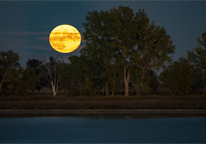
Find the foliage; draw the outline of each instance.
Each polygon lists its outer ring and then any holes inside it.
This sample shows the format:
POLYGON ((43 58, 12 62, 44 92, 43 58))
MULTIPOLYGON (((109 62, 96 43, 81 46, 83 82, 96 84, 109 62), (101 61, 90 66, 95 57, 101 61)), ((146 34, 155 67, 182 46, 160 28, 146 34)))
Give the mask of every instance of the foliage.
POLYGON ((7 77, 8 79, 10 74, 12 77, 12 73, 11 75, 10 72, 14 72, 14 69, 19 67, 19 62, 18 64, 19 58, 19 57, 18 53, 16 53, 11 50, 10 50, 6 52, 2 51, 0 51, 0 93, 2 88, 2 87, 6 77, 7 77))
POLYGON ((2 92, 3 94, 12 95, 24 94, 25 91, 21 91, 22 89, 22 85, 21 74, 22 68, 20 67, 19 69, 13 68, 8 69, 7 73, 4 80, 4 86, 2 88, 2 92))
POLYGON ((27 67, 24 71, 23 69, 22 75, 22 79, 23 83, 22 84, 24 88, 24 90, 32 90, 38 85, 36 84, 40 81, 40 77, 39 73, 38 76, 35 72, 35 69, 33 68, 27 67))
POLYGON ((203 84, 205 88, 204 89, 204 94, 206 91, 206 31, 201 35, 202 36, 197 38, 198 46, 195 48, 192 49, 195 51, 187 51, 187 57, 188 59, 198 71, 202 77, 202 80, 199 80, 200 83, 204 83, 203 84))
POLYGON ((202 36, 197 38, 198 46, 195 48, 192 49, 195 51, 187 51, 187 57, 190 62, 191 62, 197 67, 202 68, 200 69, 205 70, 206 68, 206 31, 201 35, 202 36))
POLYGON ((43 62, 37 59, 29 59, 26 64, 27 67, 32 68, 35 70, 35 74, 39 74, 40 67, 43 63, 43 62))
POLYGON ((36 85, 32 90, 36 89, 37 91, 38 89, 38 93, 43 87, 47 86, 47 81, 43 78, 40 76, 40 68, 43 63, 41 63, 43 62, 37 59, 29 59, 26 64, 26 67, 30 69, 33 69, 34 71, 35 72, 31 74, 34 76, 34 74, 37 79, 36 84, 36 85))
POLYGON ((2 92, 3 94, 16 95, 26 95, 28 91, 29 90, 33 89, 36 85, 37 81, 39 81, 40 76, 35 75, 34 70, 35 69, 29 68, 24 69, 21 67, 17 68, 10 68, 7 72, 7 74, 4 81, 4 87, 2 88, 2 92))
POLYGON ((141 87, 141 73, 139 73, 140 69, 136 68, 136 69, 131 77, 131 81, 135 90, 137 94, 148 94, 152 92, 154 92, 158 89, 159 85, 158 76, 153 72, 155 71, 150 70, 145 73, 142 85, 141 87))
POLYGON ((85 95, 93 95, 95 94, 97 89, 98 83, 97 77, 94 77, 97 75, 93 74, 96 72, 95 68, 97 68, 93 65, 90 65, 90 61, 89 61, 82 56, 79 57, 75 56, 71 56, 73 57, 69 57, 69 59, 71 63, 69 66, 70 66, 72 73, 72 79, 75 84, 76 84, 77 88, 78 89, 79 89, 81 93, 79 94, 83 93, 85 95))
POLYGON ((86 41, 86 45, 85 46, 80 52, 82 56, 86 59, 91 62, 89 66, 96 70, 92 72, 94 77, 99 79, 100 83, 99 84, 101 88, 99 88, 103 91, 105 91, 106 95, 109 95, 109 84, 110 82, 114 88, 115 83, 115 79, 116 71, 114 71, 118 69, 112 69, 115 64, 114 55, 115 57, 115 52, 108 43, 112 40, 108 37, 108 33, 109 29, 107 29, 107 25, 109 24, 109 21, 107 21, 107 16, 108 16, 105 12, 101 11, 99 13, 96 11, 92 11, 94 12, 89 12, 86 17, 86 22, 82 24, 84 25, 85 31, 83 34, 86 41))
POLYGON ((137 45, 132 54, 131 59, 131 60, 134 64, 136 74, 134 75, 139 75, 139 80, 140 86, 139 84, 140 92, 144 94, 145 88, 146 88, 148 92, 149 88, 146 86, 145 79, 147 72, 152 70, 153 69, 158 70, 162 67, 166 67, 165 66, 166 63, 170 63, 172 61, 171 54, 173 54, 175 49, 175 47, 170 37, 166 32, 164 27, 156 26, 153 20, 151 23, 150 23, 146 13, 143 11, 145 10, 141 11, 139 10, 135 17, 136 24, 137 28, 136 31, 138 39, 137 40, 137 45))
POLYGON ((192 84, 194 77, 194 67, 191 65, 190 65, 188 60, 184 58, 180 58, 179 60, 170 65, 165 69, 162 71, 159 77, 160 80, 162 85, 162 90, 172 95, 176 95, 187 94, 191 89, 192 84))
POLYGON ((161 67, 163 67, 166 62, 171 62, 171 56, 169 55, 174 53, 175 46, 173 45, 169 35, 167 35, 165 29, 159 26, 155 26, 153 21, 150 25, 147 15, 144 10, 140 10, 135 14, 129 7, 119 6, 117 9, 115 8, 105 11, 101 11, 98 13, 97 11, 89 12, 86 17, 86 22, 82 24, 85 28, 84 37, 86 41, 86 46, 82 50, 81 54, 85 55, 89 59, 95 62, 99 63, 102 68, 101 73, 105 75, 101 78, 106 78, 106 82, 114 83, 115 76, 121 70, 114 71, 118 69, 111 69, 116 65, 122 70, 125 86, 125 95, 128 95, 130 79, 135 67, 140 70, 141 76, 140 87, 143 87, 144 76, 147 71, 154 68, 158 69, 161 67))

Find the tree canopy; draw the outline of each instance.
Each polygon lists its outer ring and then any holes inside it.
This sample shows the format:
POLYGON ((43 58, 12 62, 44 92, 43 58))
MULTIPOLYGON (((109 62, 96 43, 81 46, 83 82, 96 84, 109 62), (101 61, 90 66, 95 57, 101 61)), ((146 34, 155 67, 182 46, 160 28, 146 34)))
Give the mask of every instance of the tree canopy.
MULTIPOLYGON (((86 17, 86 21, 83 25, 86 31, 83 34, 86 41, 86 45, 84 49, 82 49, 81 54, 86 56, 94 62, 96 62, 102 65, 103 73, 106 73, 106 70, 116 65, 122 69, 123 77, 125 88, 125 96, 129 95, 129 84, 131 81, 131 76, 133 73, 135 67, 140 69, 141 81, 140 86, 142 91, 143 82, 145 73, 149 70, 154 68, 158 69, 164 66, 165 63, 172 61, 171 56, 174 52, 175 47, 172 42, 169 35, 167 35, 165 29, 159 26, 155 26, 154 22, 150 23, 149 19, 146 14, 144 10, 140 10, 135 14, 129 7, 119 6, 117 9, 115 8, 105 11, 101 11, 98 13, 97 11, 89 12, 86 17)), ((110 71, 110 73, 115 73, 114 71, 110 71)), ((106 82, 110 82, 107 78, 106 82)))
POLYGON ((0 91, 1 93, 2 86, 4 82, 7 75, 9 74, 9 70, 13 68, 15 68, 19 66, 19 57, 18 53, 13 52, 12 50, 8 50, 7 52, 3 51, 0 51, 0 91))

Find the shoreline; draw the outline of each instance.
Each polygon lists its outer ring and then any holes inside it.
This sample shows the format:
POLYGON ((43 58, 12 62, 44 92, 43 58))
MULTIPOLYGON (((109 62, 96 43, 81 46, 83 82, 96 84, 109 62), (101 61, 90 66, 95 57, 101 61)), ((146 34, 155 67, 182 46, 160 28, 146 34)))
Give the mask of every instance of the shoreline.
POLYGON ((149 109, 129 110, 106 110, 100 109, 102 110, 0 110, 0 118, 6 118, 25 117, 74 117, 114 117, 129 118, 127 117, 140 118, 144 118, 163 117, 206 117, 206 110, 184 109, 165 109, 167 110, 159 109, 149 109))
POLYGON ((89 113, 87 112, 92 113, 100 112, 116 113, 134 112, 205 112, 206 114, 206 109, 133 109, 135 110, 119 109, 120 110, 116 109, 115 110, 113 109, 104 109, 88 110, 67 110, 57 109, 51 110, 53 109, 45 110, 31 110, 21 109, 23 110, 19 109, 20 110, 16 109, 9 109, 7 110, 0 110, 0 113, 5 112, 64 112, 81 113, 89 113))
POLYGON ((148 96, 131 96, 127 97, 123 96, 113 96, 115 97, 107 96, 79 96, 75 97, 60 96, 56 97, 48 96, 33 96, 17 97, 13 96, 5 97, 0 97, 0 110, 38 110, 36 111, 43 110, 59 110, 64 111, 62 110, 75 111, 73 110, 83 111, 87 110, 88 111, 126 111, 124 110, 131 111, 136 111, 149 110, 149 111, 158 110, 206 110, 206 97, 201 95, 197 95, 177 97, 173 97, 158 95, 150 95, 148 96))

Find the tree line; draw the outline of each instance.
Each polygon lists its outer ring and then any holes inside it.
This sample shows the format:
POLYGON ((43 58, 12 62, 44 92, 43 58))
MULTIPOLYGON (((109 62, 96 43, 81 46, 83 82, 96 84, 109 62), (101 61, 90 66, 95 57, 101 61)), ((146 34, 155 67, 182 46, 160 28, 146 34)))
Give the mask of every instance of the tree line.
POLYGON ((19 55, 11 50, 0 52, 0 93, 14 95, 27 94, 28 90, 41 90, 41 88, 49 86, 54 96, 57 95, 59 88, 68 90, 68 95, 95 95, 99 94, 112 95, 124 93, 126 97, 130 94, 141 94, 145 95, 154 92, 159 92, 172 95, 179 95, 197 91, 205 88, 206 48, 206 30, 201 36, 197 38, 198 46, 191 51, 187 51, 187 58, 182 57, 177 61, 172 61, 172 55, 175 51, 175 46, 172 41, 170 36, 166 32, 165 28, 155 25, 155 21, 150 21, 145 11, 140 9, 135 13, 128 7, 121 6, 105 11, 96 11, 88 12, 86 16, 86 21, 82 24, 85 30, 83 36, 86 43, 84 47, 80 52, 80 56, 72 56, 68 57, 69 63, 65 63, 54 56, 50 56, 47 62, 46 58, 36 59, 29 59, 26 64, 26 69, 22 68, 19 63, 19 55), (162 71, 158 76, 155 71, 162 69, 162 71))

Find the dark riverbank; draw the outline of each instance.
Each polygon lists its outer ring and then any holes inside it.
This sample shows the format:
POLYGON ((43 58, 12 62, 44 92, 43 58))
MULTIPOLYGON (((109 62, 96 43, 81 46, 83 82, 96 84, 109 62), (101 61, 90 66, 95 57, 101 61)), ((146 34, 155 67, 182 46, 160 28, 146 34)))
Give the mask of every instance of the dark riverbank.
POLYGON ((206 110, 184 110, 178 109, 180 110, 0 110, 0 118, 13 117, 53 117, 58 116, 63 117, 67 116, 80 117, 101 117, 112 118, 112 117, 119 118, 117 117, 124 118, 144 118, 163 117, 206 117, 206 110))
POLYGON ((206 116, 206 96, 200 95, 187 95, 174 97, 161 95, 134 96, 127 96, 129 97, 118 95, 120 96, 77 96, 73 97, 63 96, 64 95, 54 97, 50 95, 30 95, 26 96, 0 96, 0 117, 4 117, 41 116, 104 116, 119 116, 128 117, 132 116, 137 117, 153 117, 159 116, 163 117, 196 116, 206 116))
POLYGON ((171 96, 158 95, 136 96, 79 96, 70 97, 66 96, 58 96, 54 97, 50 95, 30 95, 26 96, 0 96, 0 110, 58 110, 114 110, 127 110, 150 109, 156 109, 173 110, 177 109, 194 110, 206 110, 206 96, 198 95, 186 95, 173 97, 171 96))

